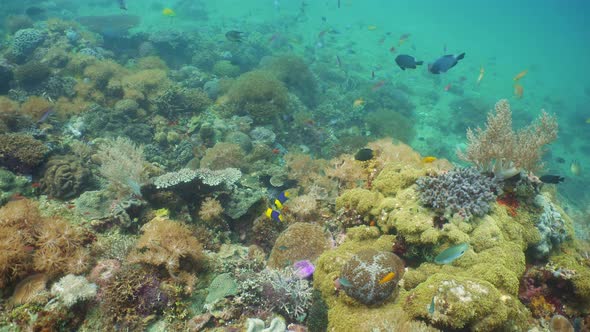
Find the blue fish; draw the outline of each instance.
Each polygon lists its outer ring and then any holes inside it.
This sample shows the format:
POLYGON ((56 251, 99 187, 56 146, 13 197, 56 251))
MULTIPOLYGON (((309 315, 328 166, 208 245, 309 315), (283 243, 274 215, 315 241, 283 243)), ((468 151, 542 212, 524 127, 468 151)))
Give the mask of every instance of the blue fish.
POLYGON ((127 6, 126 5, 125 0, 118 0, 119 8, 123 10, 127 10, 127 6))
POLYGON ((435 309, 435 303, 434 299, 436 298, 433 297, 430 304, 428 311, 431 315, 434 313, 435 309))
POLYGON ((445 55, 436 60, 431 64, 429 64, 428 69, 432 74, 438 74, 446 72, 457 64, 459 60, 463 59, 466 53, 462 53, 457 56, 451 55, 445 55))
POLYGON ((339 277, 338 280, 341 286, 347 288, 349 288, 353 286, 351 282, 345 278, 341 277, 339 277))
POLYGON ((469 247, 469 243, 463 243, 448 248, 437 255, 433 261, 437 264, 449 264, 461 257, 462 257, 469 247))

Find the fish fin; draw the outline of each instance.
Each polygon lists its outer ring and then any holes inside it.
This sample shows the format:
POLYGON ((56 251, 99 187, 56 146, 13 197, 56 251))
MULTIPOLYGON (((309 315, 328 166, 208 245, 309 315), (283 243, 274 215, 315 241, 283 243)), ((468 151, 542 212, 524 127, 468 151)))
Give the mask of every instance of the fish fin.
POLYGON ((401 69, 405 71, 405 67, 400 66, 401 69))
POLYGON ((416 63, 415 61, 416 65, 421 65, 425 62, 423 61, 417 61, 416 63))
POLYGON ((463 53, 459 54, 456 58, 458 60, 460 60, 464 58, 465 57, 465 53, 463 53))

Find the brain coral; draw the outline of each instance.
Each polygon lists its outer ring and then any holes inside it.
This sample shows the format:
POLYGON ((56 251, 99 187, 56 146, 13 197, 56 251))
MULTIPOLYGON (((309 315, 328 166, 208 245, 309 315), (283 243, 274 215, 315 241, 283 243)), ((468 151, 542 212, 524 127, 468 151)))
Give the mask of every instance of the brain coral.
POLYGON ((271 252, 268 262, 268 266, 272 268, 281 268, 291 265, 297 261, 306 259, 312 261, 319 257, 322 253, 330 247, 330 239, 328 234, 324 232, 323 228, 317 225, 308 223, 294 223, 283 232, 279 236, 276 241, 271 252))
POLYGON ((19 30, 15 34, 12 43, 12 50, 13 54, 17 57, 24 57, 29 55, 38 46, 45 40, 46 35, 41 31, 36 29, 28 28, 19 30))
POLYGON ((394 254, 389 252, 379 251, 372 249, 366 249, 360 251, 347 262, 343 267, 340 278, 346 279, 350 283, 350 287, 344 287, 346 294, 364 304, 371 305, 380 303, 387 299, 394 291, 404 272, 404 265, 402 260, 394 254), (390 271, 395 273, 393 280, 387 282, 379 283, 390 271))
POLYGON ((43 190, 51 196, 54 197, 65 199, 73 197, 79 194, 88 180, 90 173, 76 158, 69 156, 52 157, 46 165, 43 177, 41 181, 41 186, 43 190))

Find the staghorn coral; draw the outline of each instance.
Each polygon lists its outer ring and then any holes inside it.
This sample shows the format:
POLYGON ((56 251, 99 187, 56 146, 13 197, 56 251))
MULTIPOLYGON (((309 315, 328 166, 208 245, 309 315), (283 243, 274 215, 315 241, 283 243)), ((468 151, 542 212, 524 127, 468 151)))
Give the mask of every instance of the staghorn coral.
POLYGON ((80 160, 71 156, 53 156, 44 167, 43 176, 40 182, 43 191, 52 197, 63 199, 68 199, 78 195, 88 183, 90 172, 85 166, 81 164, 80 160))
POLYGON ((512 128, 512 113, 508 101, 504 99, 497 102, 495 106, 495 113, 489 113, 485 129, 477 128, 475 130, 467 129, 468 146, 465 152, 457 151, 460 158, 473 164, 485 171, 494 172, 500 179, 509 177, 517 173, 519 168, 531 171, 536 171, 543 167, 540 161, 543 152, 543 147, 556 139, 558 126, 555 117, 543 112, 536 122, 516 132, 512 128))
POLYGON ((194 236, 189 228, 183 223, 166 219, 160 217, 156 217, 142 227, 143 234, 138 240, 135 248, 128 257, 129 262, 136 263, 141 263, 154 266, 159 266, 165 268, 169 275, 175 278, 180 278, 180 272, 194 271, 199 268, 204 258, 202 252, 202 246, 194 236))
POLYGON ((343 287, 346 294, 362 303, 369 305, 373 305, 378 304, 384 301, 392 295, 403 275, 404 271, 404 263, 399 257, 392 253, 388 252, 381 252, 371 249, 365 249, 357 253, 343 266, 340 278, 347 280, 350 284, 350 287, 343 287), (379 281, 391 272, 395 273, 394 279, 384 283, 379 281))
POLYGON ((3 166, 12 171, 20 173, 29 173, 38 165, 42 162, 48 150, 43 143, 30 136, 22 134, 0 134, 0 166, 3 166))
POLYGON ((495 179, 489 177, 481 174, 474 168, 459 168, 439 175, 419 178, 417 182, 418 189, 422 203, 427 206, 431 207, 443 214, 448 218, 456 214, 468 220, 475 216, 484 216, 490 209, 490 203, 494 201, 496 195, 499 189, 495 179))

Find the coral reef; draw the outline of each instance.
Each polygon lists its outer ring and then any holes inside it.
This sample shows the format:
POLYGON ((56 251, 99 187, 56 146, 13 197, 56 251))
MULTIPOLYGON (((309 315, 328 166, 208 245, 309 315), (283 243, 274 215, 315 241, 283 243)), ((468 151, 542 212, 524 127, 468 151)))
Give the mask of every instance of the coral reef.
POLYGON ((90 175, 90 171, 76 158, 71 156, 54 156, 45 164, 43 172, 43 177, 40 182, 43 191, 52 197, 63 199, 67 199, 72 198, 80 194, 84 188, 88 183, 90 175))
POLYGON ((52 285, 51 290, 51 294, 67 307, 71 307, 77 303, 82 301, 86 301, 95 297, 97 292, 97 286, 94 284, 89 282, 85 277, 68 274, 52 285))
POLYGON ((315 261, 323 251, 329 248, 330 242, 330 235, 323 230, 320 226, 314 224, 302 223, 294 223, 287 228, 276 240, 268 260, 268 266, 272 268, 283 268, 291 265, 297 261, 306 259, 311 261, 315 261))
POLYGON ((27 28, 16 31, 13 37, 12 44, 12 54, 18 58, 23 58, 31 55, 31 54, 40 44, 44 42, 46 35, 44 31, 36 29, 31 28, 27 28))
POLYGON ((392 295, 403 275, 404 271, 404 263, 399 257, 392 253, 388 252, 381 252, 371 249, 367 249, 359 252, 354 256, 343 266, 340 278, 350 283, 342 286, 346 294, 364 304, 371 305, 379 304, 392 295), (385 282, 380 281, 392 271, 395 275, 392 280, 385 282))
POLYGON ((42 162, 48 152, 48 148, 41 142, 30 136, 21 134, 0 134, 0 166, 6 167, 9 170, 21 173, 29 173, 42 162))
POLYGON ((474 168, 459 168, 436 176, 422 177, 416 182, 421 201, 427 206, 431 207, 448 218, 456 214, 468 220, 475 216, 484 216, 490 209, 490 202, 493 202, 499 189, 494 179, 481 174, 474 168))

